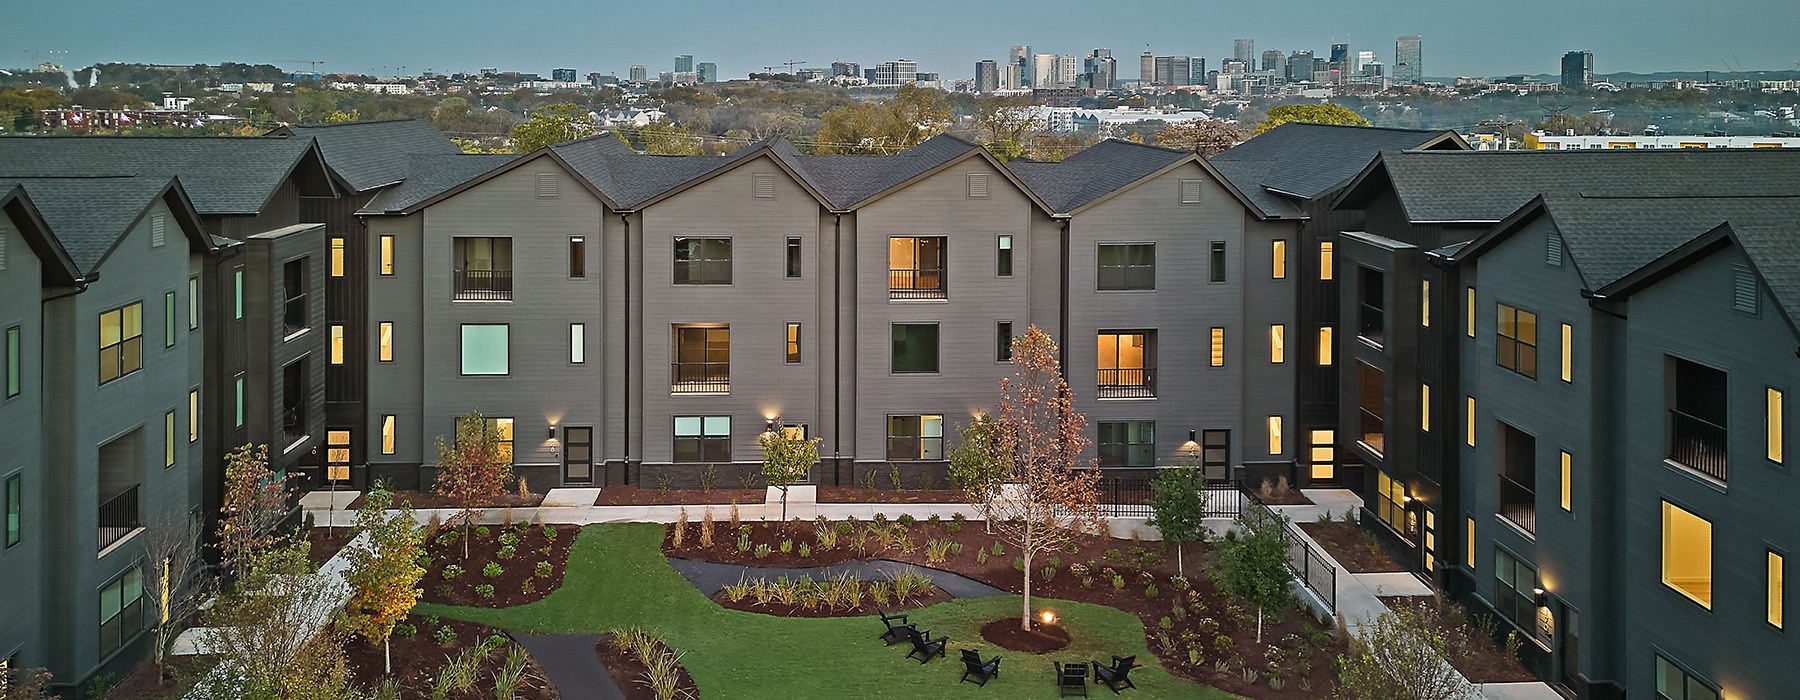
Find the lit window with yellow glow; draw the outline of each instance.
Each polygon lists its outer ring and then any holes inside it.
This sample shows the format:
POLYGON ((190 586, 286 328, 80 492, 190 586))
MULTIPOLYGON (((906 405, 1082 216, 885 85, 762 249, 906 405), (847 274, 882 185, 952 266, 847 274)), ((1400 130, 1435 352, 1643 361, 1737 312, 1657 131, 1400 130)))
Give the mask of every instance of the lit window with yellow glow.
POLYGON ((330 328, 329 360, 331 365, 342 365, 344 361, 344 326, 340 324, 332 324, 330 328))
POLYGON ((1561 324, 1560 361, 1560 379, 1565 382, 1572 382, 1573 368, 1573 330, 1571 324, 1561 324))
POLYGON ((1318 335, 1318 366, 1329 366, 1333 364, 1333 329, 1330 325, 1319 328, 1318 335))
POLYGON ((1566 451, 1561 451, 1560 456, 1560 495, 1559 502, 1562 509, 1567 512, 1572 512, 1572 456, 1566 451))
POLYGON ((1476 565, 1476 526, 1474 518, 1467 518, 1465 525, 1465 565, 1472 573, 1475 569, 1476 565))
POLYGON ((1421 298, 1420 303, 1421 325, 1424 327, 1430 327, 1431 323, 1430 287, 1430 280, 1421 280, 1421 298))
POLYGON ((1287 275, 1287 240, 1273 240, 1271 245, 1272 261, 1272 279, 1285 279, 1287 275))
POLYGON ((330 239, 329 263, 330 277, 341 278, 345 273, 345 239, 341 237, 334 237, 330 239))
POLYGON ((1320 256, 1319 279, 1323 281, 1329 281, 1334 279, 1334 243, 1327 241, 1320 243, 1320 256))
POLYGON ((379 274, 385 276, 395 275, 395 237, 391 235, 381 235, 379 239, 379 247, 380 261, 379 274))
POLYGON ((1420 394, 1420 424, 1422 432, 1431 432, 1431 387, 1427 384, 1422 384, 1420 394))
POLYGON ((1773 462, 1782 464, 1784 457, 1784 424, 1783 391, 1772 387, 1766 389, 1766 458, 1773 462))
POLYGON ((1767 621, 1777 628, 1784 628, 1784 556, 1769 550, 1766 563, 1767 573, 1767 621))
POLYGON ((396 415, 384 415, 381 422, 380 437, 380 452, 384 455, 392 455, 396 453, 396 415))
POLYGON ((1270 363, 1275 364, 1281 364, 1285 362, 1285 326, 1281 324, 1270 325, 1269 333, 1270 353, 1270 363))
POLYGON ((1278 415, 1267 416, 1268 444, 1268 451, 1270 455, 1280 455, 1283 451, 1282 422, 1282 417, 1278 415))
POLYGON ((1221 327, 1212 327, 1210 333, 1210 367, 1223 367, 1225 359, 1225 329, 1221 327))
POLYGON ((1476 318, 1477 308, 1476 303, 1477 299, 1476 290, 1472 287, 1466 287, 1466 307, 1465 312, 1466 328, 1465 332, 1468 337, 1473 338, 1476 334, 1476 318))
POLYGON ((1710 522, 1664 500, 1661 504, 1662 513, 1661 562, 1661 582, 1706 608, 1712 609, 1712 526, 1710 522))
POLYGON ((1470 447, 1475 447, 1476 431, 1476 399, 1472 396, 1466 397, 1465 422, 1465 444, 1470 447))
POLYGON ((378 338, 378 362, 389 362, 393 360, 394 322, 380 322, 378 338))
POLYGON ((1309 434, 1309 454, 1311 465, 1311 475, 1314 480, 1329 480, 1335 477, 1335 449, 1334 430, 1312 430, 1309 434))

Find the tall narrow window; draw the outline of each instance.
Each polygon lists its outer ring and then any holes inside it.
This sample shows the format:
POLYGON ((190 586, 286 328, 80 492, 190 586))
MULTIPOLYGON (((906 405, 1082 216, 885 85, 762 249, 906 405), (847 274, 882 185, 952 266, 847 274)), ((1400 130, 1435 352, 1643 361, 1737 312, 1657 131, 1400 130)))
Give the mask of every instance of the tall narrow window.
POLYGON ((1281 364, 1285 362, 1285 325, 1275 324, 1269 327, 1270 363, 1275 364, 1281 364))
POLYGON ((1271 273, 1272 279, 1280 280, 1287 278, 1287 241, 1278 239, 1271 242, 1271 273))
POLYGON ((1421 432, 1431 432, 1431 388, 1429 384, 1421 384, 1420 393, 1420 422, 1421 432))
POLYGON ((1312 479, 1316 482, 1335 478, 1335 431, 1327 429, 1308 430, 1310 471, 1312 479))
POLYGON ((1209 363, 1211 367, 1223 367, 1225 360, 1225 329, 1221 327, 1211 327, 1210 332, 1210 350, 1209 363))
POLYGON ((1420 313, 1421 323, 1422 327, 1430 327, 1431 323, 1431 300, 1430 291, 1431 283, 1429 279, 1421 280, 1420 313))
POLYGON ((1474 518, 1466 518, 1465 527, 1465 565, 1470 571, 1474 571, 1476 567, 1476 524, 1474 518))
POLYGON ((396 444, 397 440, 396 427, 396 415, 382 415, 380 430, 380 452, 384 455, 396 455, 396 444))
POLYGON ((378 332, 378 362, 392 362, 394 355, 394 322, 383 321, 379 323, 378 332))
POLYGON ((1662 515, 1662 563, 1661 580, 1666 585, 1708 609, 1712 607, 1713 570, 1712 563, 1712 526, 1710 522, 1667 501, 1661 503, 1662 515))
POLYGON ((569 327, 569 363, 574 364, 585 364, 585 323, 571 323, 569 327))
POLYGON ((172 410, 165 412, 164 439, 164 452, 163 459, 165 468, 169 468, 174 466, 176 459, 177 429, 177 411, 172 410))
POLYGON ((1566 512, 1572 512, 1572 457, 1568 451, 1560 451, 1560 479, 1559 506, 1566 512))
POLYGON ((1573 366, 1573 332, 1571 324, 1565 324, 1560 325, 1560 379, 1565 382, 1572 382, 1573 366))
POLYGON ((1474 287, 1467 287, 1466 292, 1465 317, 1466 335, 1471 338, 1475 337, 1476 333, 1477 295, 1474 287))
POLYGON ((586 278, 586 251, 585 236, 574 236, 569 238, 568 261, 570 278, 586 278))
POLYGON ((190 390, 188 398, 188 441, 192 443, 198 441, 200 434, 200 393, 197 388, 190 390))
POLYGON ((1359 265, 1355 267, 1355 276, 1359 301, 1357 308, 1357 335, 1377 346, 1383 345, 1385 341, 1385 274, 1381 271, 1359 265))
POLYGON ((187 307, 188 319, 188 329, 192 331, 198 329, 200 322, 201 299, 200 294, 200 281, 197 276, 189 278, 188 287, 188 303, 187 307))
POLYGON ((332 324, 329 328, 329 360, 331 365, 340 365, 344 364, 345 351, 344 344, 345 327, 341 324, 332 324))
POLYGON ((798 237, 787 237, 786 242, 785 252, 786 278, 802 278, 802 239, 798 237))
POLYGON ((1334 243, 1327 241, 1322 241, 1320 244, 1320 256, 1319 279, 1323 281, 1329 281, 1334 279, 1334 243))
POLYGON ((1009 277, 1013 275, 1013 235, 999 235, 997 245, 997 275, 1001 277, 1009 277))
POLYGON ((1766 605, 1766 620, 1773 626, 1779 629, 1784 627, 1784 558, 1782 554, 1772 551, 1766 551, 1767 600, 1766 605))
POLYGON ((1385 453, 1385 373, 1363 362, 1353 362, 1357 369, 1358 407, 1358 442, 1377 455, 1385 453))
POLYGON ((1280 455, 1283 451, 1282 416, 1276 415, 1267 416, 1267 438, 1268 454, 1273 455, 1280 455))
POLYGON ((142 629, 145 621, 143 596, 144 590, 143 570, 141 566, 133 566, 105 585, 100 594, 99 605, 100 618, 99 637, 100 656, 104 657, 121 648, 142 629))
POLYGON ((177 328, 177 301, 175 291, 165 292, 164 318, 165 348, 172 348, 175 344, 177 328))
POLYGON ((786 324, 785 343, 785 362, 791 364, 801 363, 801 323, 790 322, 786 324))
POLYGON ((1226 243, 1222 241, 1211 241, 1209 255, 1209 264, 1210 282, 1218 283, 1227 281, 1226 258, 1226 243))
POLYGON ((1012 357, 1013 325, 1012 321, 998 321, 996 327, 996 361, 1010 361, 1012 357))
POLYGON ((3 349, 5 365, 5 396, 9 398, 20 395, 22 391, 22 343, 21 338, 22 328, 16 326, 6 329, 5 334, 5 344, 3 349))
POLYGON ((246 413, 246 378, 240 373, 235 377, 234 428, 241 428, 245 425, 246 413))
POLYGON ((1322 366, 1331 366, 1333 362, 1333 326, 1323 326, 1318 329, 1317 365, 1322 366))
POLYGON ((1770 387, 1766 389, 1765 404, 1766 425, 1765 454, 1767 459, 1778 464, 1784 461, 1784 422, 1783 391, 1770 387))
POLYGON ((142 369, 142 303, 135 303, 102 313, 99 318, 99 383, 104 384, 142 369))
POLYGON ((6 478, 4 491, 5 529, 4 544, 8 547, 16 545, 22 540, 22 475, 15 474, 6 478))
POLYGON ((1474 447, 1476 443, 1476 399, 1472 396, 1466 396, 1465 419, 1465 442, 1467 446, 1474 447))
POLYGON ((383 276, 390 276, 395 274, 395 237, 391 235, 380 235, 379 240, 379 253, 380 259, 379 274, 383 276))
POLYGON ((346 242, 344 237, 331 237, 329 245, 329 273, 332 278, 343 278, 345 274, 345 264, 346 242))

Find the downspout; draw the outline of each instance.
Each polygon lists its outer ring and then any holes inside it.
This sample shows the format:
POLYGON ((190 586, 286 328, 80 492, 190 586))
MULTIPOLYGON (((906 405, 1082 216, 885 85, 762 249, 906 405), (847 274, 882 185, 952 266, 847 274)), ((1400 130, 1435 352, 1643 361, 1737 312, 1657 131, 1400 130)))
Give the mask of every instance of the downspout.
POLYGON ((630 335, 632 313, 631 308, 631 287, 630 226, 628 213, 620 212, 619 217, 624 228, 624 234, 622 238, 623 296, 623 305, 625 336, 622 372, 624 380, 621 394, 622 408, 622 437, 623 451, 622 463, 623 485, 630 485, 630 434, 631 414, 630 396, 632 384, 630 373, 632 358, 632 349, 630 335))
POLYGON ((1060 234, 1060 264, 1059 305, 1058 314, 1059 326, 1057 335, 1058 349, 1058 362, 1067 373, 1067 335, 1069 326, 1070 281, 1071 273, 1070 263, 1071 247, 1070 219, 1064 218, 1061 223, 1060 234))
POLYGON ((833 244, 834 248, 833 271, 833 370, 834 376, 832 382, 834 394, 833 403, 833 472, 835 485, 842 486, 841 455, 841 396, 842 390, 841 345, 842 334, 841 321, 841 284, 842 262, 841 213, 836 213, 834 219, 833 244))

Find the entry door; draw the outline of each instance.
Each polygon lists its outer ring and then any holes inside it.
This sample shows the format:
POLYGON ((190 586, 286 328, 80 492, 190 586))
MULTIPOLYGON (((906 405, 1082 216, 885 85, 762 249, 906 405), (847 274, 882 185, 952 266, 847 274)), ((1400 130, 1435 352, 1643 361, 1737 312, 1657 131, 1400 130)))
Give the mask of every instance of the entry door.
POLYGON ((1558 659, 1560 670, 1557 676, 1562 684, 1572 690, 1580 690, 1578 678, 1581 672, 1579 636, 1579 612, 1565 603, 1562 607, 1563 614, 1559 631, 1561 635, 1558 659))
POLYGON ((1204 479, 1209 482, 1224 482, 1230 479, 1229 461, 1230 457, 1230 430, 1202 430, 1202 465, 1204 479))
POLYGON ((571 426, 564 429, 564 483, 591 483, 593 479, 592 446, 592 428, 571 426))

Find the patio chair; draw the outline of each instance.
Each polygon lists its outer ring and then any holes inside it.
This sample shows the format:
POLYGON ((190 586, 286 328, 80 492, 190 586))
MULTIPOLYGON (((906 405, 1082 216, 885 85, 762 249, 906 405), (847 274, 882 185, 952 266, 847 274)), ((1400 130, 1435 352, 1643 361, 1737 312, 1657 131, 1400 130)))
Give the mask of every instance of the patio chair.
POLYGON ((1057 683, 1059 691, 1059 696, 1067 696, 1076 695, 1087 697, 1087 684, 1088 662, 1084 661, 1070 664, 1054 662, 1057 674, 1057 683))
POLYGON ((907 629, 907 634, 911 641, 913 649, 908 653, 907 658, 916 658, 923 664, 927 663, 933 656, 946 657, 946 650, 947 638, 943 637, 932 639, 929 631, 922 632, 909 625, 907 629))
POLYGON ((1123 657, 1113 656, 1111 666, 1105 666, 1093 661, 1092 666, 1095 682, 1104 685, 1117 694, 1124 688, 1135 688, 1134 684, 1129 678, 1129 673, 1136 665, 1135 655, 1123 657))
POLYGON ((990 678, 998 675, 1001 658, 997 656, 991 660, 984 662, 978 652, 969 649, 961 650, 961 659, 965 665, 965 671, 959 683, 969 681, 972 675, 979 686, 985 686, 986 681, 990 678))
POLYGON ((907 632, 915 627, 907 622, 907 614, 888 614, 877 609, 886 629, 879 638, 889 646, 908 639, 907 632))

